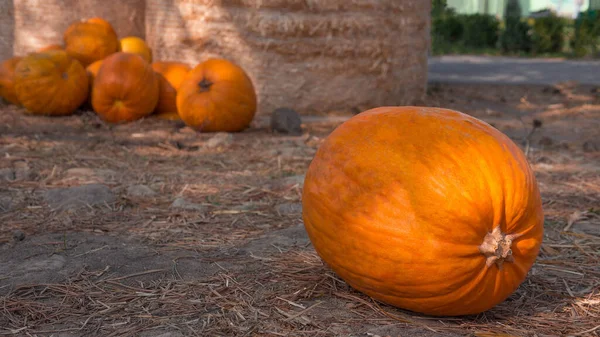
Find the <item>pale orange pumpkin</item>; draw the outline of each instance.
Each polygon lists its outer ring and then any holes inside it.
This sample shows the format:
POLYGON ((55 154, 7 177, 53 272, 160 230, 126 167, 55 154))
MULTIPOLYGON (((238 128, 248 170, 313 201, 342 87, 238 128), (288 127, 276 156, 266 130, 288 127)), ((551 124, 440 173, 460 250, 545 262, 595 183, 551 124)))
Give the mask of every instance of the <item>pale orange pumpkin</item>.
POLYGON ((138 37, 133 36, 129 36, 123 38, 119 40, 119 51, 124 52, 131 53, 139 55, 146 61, 151 64, 152 60, 152 52, 150 48, 144 40, 138 37))
POLYGON ((177 106, 180 117, 187 125, 199 131, 208 132, 237 132, 246 129, 250 124, 256 112, 257 100, 254 87, 250 79, 242 68, 231 62, 223 59, 210 59, 198 65, 190 71, 181 84, 177 93, 177 106))
POLYGON ((20 57, 13 57, 0 63, 0 96, 8 102, 12 104, 19 105, 14 86, 14 80, 15 68, 22 58, 20 57))
POLYGON ((93 18, 88 20, 74 23, 69 26, 64 34, 65 49, 70 56, 76 59, 86 67, 95 61, 103 59, 109 55, 118 51, 119 45, 119 41, 113 27, 105 20, 98 18, 93 18))
POLYGON ((509 138, 493 127, 477 119, 459 112, 438 108, 412 107, 382 107, 361 113, 342 124, 328 136, 317 152, 306 174, 302 199, 304 225, 316 251, 333 270, 352 287, 374 298, 401 308, 432 315, 452 316, 480 313, 493 307, 504 300, 517 289, 536 259, 542 241, 543 229, 543 215, 540 195, 535 177, 523 153, 509 138))
POLYGON ((128 122, 142 118, 151 114, 155 108, 158 100, 159 86, 158 79, 151 66, 138 55, 129 53, 118 52, 104 59, 96 76, 93 81, 92 98, 92 106, 99 116, 107 122, 116 123, 128 122))
POLYGON ((187 64, 179 62, 154 62, 152 67, 159 78, 160 87, 159 92, 159 99, 155 111, 158 118, 173 120, 180 120, 179 114, 177 113, 176 98, 177 90, 184 78, 191 69, 187 64))
POLYGON ((67 55, 66 51, 58 50, 51 50, 46 52, 31 54, 23 58, 17 65, 15 69, 14 86, 18 101, 31 113, 40 115, 57 116, 71 115, 86 100, 89 91, 88 76, 82 65, 76 60, 67 55))

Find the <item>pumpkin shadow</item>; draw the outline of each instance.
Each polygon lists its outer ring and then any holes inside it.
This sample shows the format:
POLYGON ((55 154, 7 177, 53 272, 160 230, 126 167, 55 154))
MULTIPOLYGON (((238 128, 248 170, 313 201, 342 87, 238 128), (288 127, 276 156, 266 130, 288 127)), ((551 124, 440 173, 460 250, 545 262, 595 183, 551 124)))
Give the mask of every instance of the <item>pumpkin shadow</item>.
MULTIPOLYGON (((463 331, 467 329, 479 331, 493 327, 493 332, 517 333, 534 330, 541 335, 569 335, 578 333, 596 325, 594 315, 597 311, 598 291, 597 285, 600 281, 600 270, 584 252, 571 252, 564 254, 550 247, 555 245, 562 246, 570 246, 563 243, 565 234, 556 223, 546 222, 545 226, 549 239, 545 239, 543 248, 536 262, 519 288, 504 301, 489 310, 479 314, 454 317, 433 317, 396 308, 386 304, 381 304, 382 309, 400 318, 407 317, 414 318, 431 328, 442 331, 463 331), (553 324, 558 319, 563 323, 553 324)), ((587 240, 598 240, 591 232, 577 231, 571 236, 581 240, 580 245, 585 246, 587 240)), ((563 199, 582 198, 577 193, 563 195, 563 199)), ((598 229, 584 227, 586 231, 598 229)))
MULTIPOLYGON (((435 332, 435 335, 447 333, 455 337, 454 333, 464 334, 468 331, 474 332, 476 336, 525 336, 535 330, 540 336, 571 335, 585 330, 596 325, 593 316, 586 315, 586 309, 590 315, 598 311, 595 307, 597 290, 593 286, 598 283, 598 278, 578 279, 573 277, 566 281, 563 273, 555 273, 544 271, 537 262, 525 282, 507 299, 493 308, 477 315, 451 316, 431 316, 402 309, 375 300, 352 288, 341 279, 337 279, 337 294, 330 294, 332 298, 339 297, 351 300, 345 306, 354 305, 351 303, 374 303, 373 309, 384 317, 401 322, 410 327, 418 327, 435 332), (572 312, 576 309, 578 314, 568 317, 568 324, 565 320, 565 310, 572 312), (560 324, 553 323, 560 317, 560 324), (488 335, 486 331, 494 333, 488 335)), ((386 325, 391 328, 384 329, 387 336, 402 333, 404 326, 386 325)), ((325 274, 336 275, 329 267, 324 266, 314 272, 325 274)), ((312 246, 304 251, 314 252, 312 246)))

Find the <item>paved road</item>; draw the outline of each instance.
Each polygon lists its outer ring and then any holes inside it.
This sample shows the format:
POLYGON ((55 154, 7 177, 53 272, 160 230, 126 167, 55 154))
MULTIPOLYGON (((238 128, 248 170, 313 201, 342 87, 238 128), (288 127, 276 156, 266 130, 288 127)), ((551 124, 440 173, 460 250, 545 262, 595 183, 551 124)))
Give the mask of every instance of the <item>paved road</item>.
POLYGON ((490 83, 515 84, 545 84, 550 85, 558 82, 569 81, 576 81, 582 84, 600 85, 600 61, 579 61, 556 59, 537 59, 479 56, 443 56, 439 57, 430 57, 429 62, 429 82, 490 83))

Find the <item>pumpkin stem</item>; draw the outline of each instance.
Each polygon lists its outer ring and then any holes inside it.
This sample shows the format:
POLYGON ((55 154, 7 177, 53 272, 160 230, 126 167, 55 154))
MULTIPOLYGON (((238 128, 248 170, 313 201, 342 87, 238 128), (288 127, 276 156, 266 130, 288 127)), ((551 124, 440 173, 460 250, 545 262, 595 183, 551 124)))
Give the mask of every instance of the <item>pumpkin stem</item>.
POLYGON ((198 84, 200 88, 200 92, 205 92, 209 90, 213 83, 207 79, 205 78, 203 78, 198 84))
POLYGON ((479 247, 479 251, 486 257, 486 264, 489 268, 494 264, 501 269, 504 262, 514 262, 514 258, 512 254, 511 246, 514 239, 518 238, 520 235, 516 234, 510 235, 503 234, 499 225, 494 230, 486 235, 482 243, 479 247))

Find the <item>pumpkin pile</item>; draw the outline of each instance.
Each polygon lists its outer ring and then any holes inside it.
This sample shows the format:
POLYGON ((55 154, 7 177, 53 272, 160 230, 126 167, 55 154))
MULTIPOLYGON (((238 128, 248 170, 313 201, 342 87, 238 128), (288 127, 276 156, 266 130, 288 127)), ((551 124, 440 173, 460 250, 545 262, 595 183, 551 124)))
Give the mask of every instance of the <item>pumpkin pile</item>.
POLYGON ((534 263, 541 245, 543 230, 543 215, 540 194, 533 172, 521 150, 506 136, 490 125, 460 112, 438 108, 406 107, 382 107, 358 114, 335 129, 319 148, 307 171, 302 195, 303 217, 306 230, 318 254, 338 275, 354 288, 378 300, 406 309, 431 315, 450 316, 480 313, 503 301, 517 289, 534 263))
POLYGON ((256 112, 257 100, 253 84, 242 68, 225 59, 210 59, 192 68, 188 64, 176 61, 153 61, 153 51, 143 39, 133 36, 119 38, 113 26, 103 18, 92 18, 72 23, 63 34, 63 45, 50 44, 24 57, 14 57, 0 63, 0 96, 9 103, 22 106, 31 114, 50 116, 62 116, 71 115, 79 108, 93 109, 104 121, 111 123, 125 123, 152 115, 165 119, 181 120, 198 131, 241 131, 248 127, 256 112))

